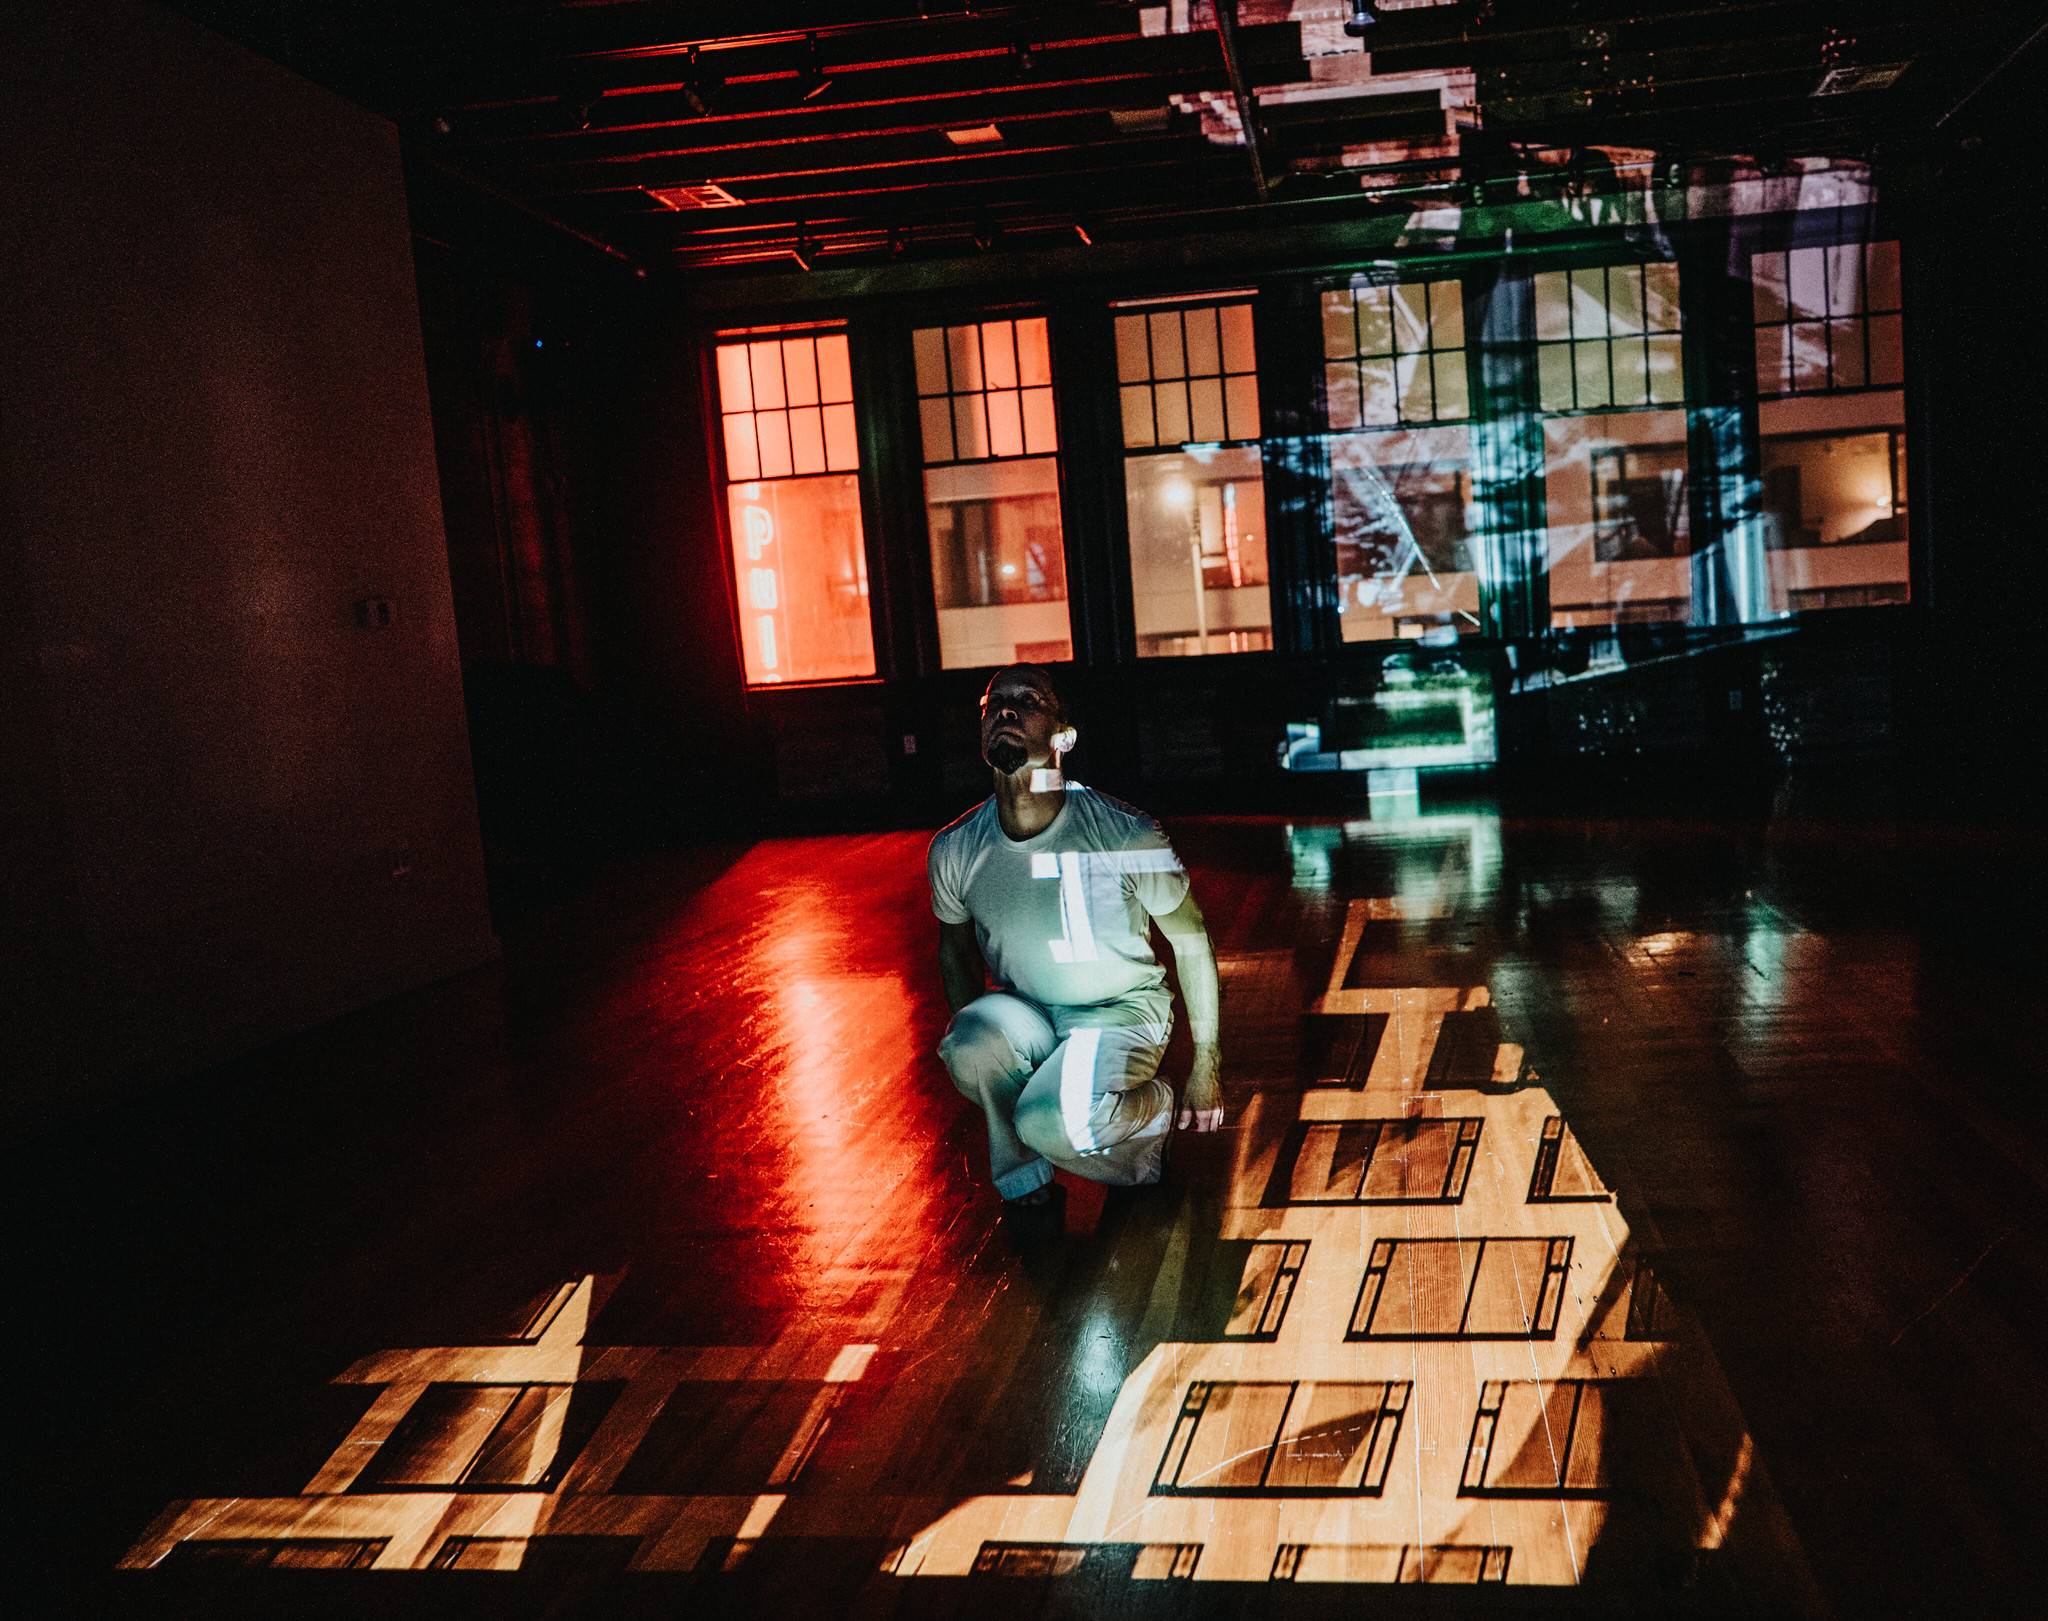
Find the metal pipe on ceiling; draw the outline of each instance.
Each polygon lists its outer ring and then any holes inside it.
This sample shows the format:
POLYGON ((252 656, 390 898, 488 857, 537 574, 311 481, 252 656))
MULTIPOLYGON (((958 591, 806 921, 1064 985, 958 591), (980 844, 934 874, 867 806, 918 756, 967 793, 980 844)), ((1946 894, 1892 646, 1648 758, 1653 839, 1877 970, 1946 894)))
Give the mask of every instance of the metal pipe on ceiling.
POLYGON ((1263 205, 1270 199, 1261 149, 1260 131, 1257 121, 1257 102, 1244 73, 1237 34, 1237 0, 1215 0, 1214 10, 1217 30, 1234 99, 1249 155, 1258 203, 1263 205))

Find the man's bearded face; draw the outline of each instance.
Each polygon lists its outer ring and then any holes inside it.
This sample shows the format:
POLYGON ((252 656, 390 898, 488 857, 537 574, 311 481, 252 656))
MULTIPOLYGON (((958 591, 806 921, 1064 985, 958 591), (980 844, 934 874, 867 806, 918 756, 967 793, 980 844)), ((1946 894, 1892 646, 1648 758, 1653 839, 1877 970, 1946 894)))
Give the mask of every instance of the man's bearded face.
POLYGON ((1061 723, 1056 699, 1042 684, 1027 677, 998 676, 982 701, 982 753, 989 766, 1006 775, 1014 775, 1028 765, 1048 763, 1053 757, 1050 739, 1061 723))

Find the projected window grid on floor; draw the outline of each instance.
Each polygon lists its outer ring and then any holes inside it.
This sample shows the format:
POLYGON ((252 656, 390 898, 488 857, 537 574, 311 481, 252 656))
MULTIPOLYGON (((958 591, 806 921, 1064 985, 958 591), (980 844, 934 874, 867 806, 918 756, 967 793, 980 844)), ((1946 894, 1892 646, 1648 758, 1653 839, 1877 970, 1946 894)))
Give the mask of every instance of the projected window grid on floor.
POLYGON ((1684 397, 1678 270, 1673 262, 1657 261, 1541 272, 1534 277, 1539 399, 1543 411, 1550 412, 1682 404, 1684 397))
POLYGON ((1302 1022, 1301 1057, 1296 1077, 1306 1086, 1359 1090, 1365 1086, 1389 1019, 1386 1014, 1359 1015, 1307 1015, 1302 1022))
POLYGON ((352 1486, 358 1492, 426 1490, 511 1491, 550 1486, 575 1457, 618 1388, 610 1384, 440 1384, 429 1385, 411 1406, 352 1486))
POLYGON ((1527 1202, 1611 1202, 1613 1196, 1595 1170, 1561 1116, 1553 1115, 1545 1119, 1539 1137, 1527 1202))
POLYGON ((1269 1342, 1277 1338, 1306 1260, 1309 1245, 1303 1241, 1253 1240, 1232 1313, 1224 1332, 1226 1338, 1269 1342))
POLYGON ((631 1495, 658 1496, 741 1495, 785 1487, 802 1476, 829 1427, 844 1385, 830 1381, 793 1379, 690 1379, 677 1382, 617 1475, 615 1490, 631 1495))
POLYGON ((1109 1542, 1081 1543, 1036 1543, 992 1540, 982 1542, 971 1569, 977 1577, 1039 1578, 1080 1576, 1101 1581, 1184 1581, 1192 1578, 1204 1548, 1200 1543, 1137 1544, 1109 1542))
POLYGON ((1456 279, 1326 289, 1321 296, 1326 412, 1330 431, 1463 420, 1469 415, 1462 286, 1456 279))
POLYGON ((867 564, 857 476, 859 456, 847 339, 842 331, 723 336, 714 347, 724 477, 743 665, 748 685, 856 679, 876 674, 867 564))
POLYGON ((1751 259, 1758 393, 1765 397, 1899 386, 1903 379, 1902 312, 1898 243, 1884 242, 1819 246, 1755 254, 1751 259))
POLYGON ((1513 1551, 1511 1546, 1484 1544, 1443 1544, 1420 1547, 1412 1545, 1339 1543, 1317 1544, 1283 1543, 1278 1546, 1269 1580, 1340 1583, 1461 1585, 1505 1583, 1513 1551))
POLYGON ((1187 1389, 1151 1489, 1154 1495, 1261 1496, 1353 1494, 1375 1496, 1381 1493, 1411 1390, 1409 1382, 1255 1381, 1196 1381, 1187 1389))
POLYGON ((1287 1130, 1266 1191, 1265 1207, 1293 1205, 1457 1203, 1464 1198, 1483 1124, 1476 1118, 1401 1117, 1333 1122, 1296 1122, 1287 1130))
POLYGON ((1650 1255, 1637 1254, 1630 1271, 1629 1291, 1623 1338, 1635 1341, 1657 1341, 1667 1338, 1673 1325, 1671 1308, 1657 1277, 1656 1261, 1650 1255))
POLYGON ((1609 1495, 1618 1458, 1667 1429, 1656 1412, 1657 1392, 1639 1381, 1612 1379, 1487 1381, 1481 1388, 1460 1481, 1460 1497, 1596 1497, 1609 1495))
POLYGON ((912 335, 925 472, 926 507, 942 667, 987 667, 1015 661, 1056 662, 1072 658, 1047 320, 1041 316, 919 328, 912 335))
POLYGON ((1573 1244, 1571 1237, 1513 1238, 1384 1239, 1375 1242, 1346 1336, 1352 1340, 1549 1339, 1555 1335, 1573 1244))
POLYGON ((1114 319, 1125 457, 1126 504, 1136 649, 1140 657, 1202 655, 1271 649, 1272 631, 1254 322, 1249 300, 1218 297, 1117 312, 1114 319))
POLYGON ((390 1538, 327 1539, 323 1538, 223 1539, 191 1538, 175 1543, 160 1564, 173 1569, 189 1566, 226 1566, 249 1568, 328 1570, 369 1569, 388 1545, 390 1538))
POLYGON ((529 1536, 454 1535, 445 1539, 431 1563, 434 1570, 524 1571, 530 1575, 603 1575, 624 1572, 639 1549, 638 1537, 597 1534, 544 1534, 529 1536))

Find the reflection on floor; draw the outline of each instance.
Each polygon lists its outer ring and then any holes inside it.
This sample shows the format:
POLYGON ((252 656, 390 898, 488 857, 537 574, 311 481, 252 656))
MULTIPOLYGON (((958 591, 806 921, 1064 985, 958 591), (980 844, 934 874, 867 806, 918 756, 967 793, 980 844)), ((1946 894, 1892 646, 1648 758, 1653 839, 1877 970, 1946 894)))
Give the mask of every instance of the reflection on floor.
MULTIPOLYGON (((1152 1346, 1122 1381, 1076 1491, 986 1494, 949 1504, 858 1497, 831 1504, 832 1482, 805 1472, 843 1397, 898 1325, 888 1287, 866 1307, 877 1342, 830 1344, 799 1330, 767 1348, 598 1346, 587 1342, 602 1287, 593 1275, 551 1289, 505 1343, 373 1354, 338 1377, 379 1394, 300 1495, 174 1504, 126 1555, 129 1567, 199 1559, 324 1568, 507 1570, 562 1557, 654 1572, 780 1556, 777 1518, 801 1484, 838 1536, 886 1536, 880 1570, 900 1577, 1068 1573, 1108 1549, 1133 1581, 1578 1583, 1592 1553, 1657 1570, 1721 1549, 1740 1524, 1744 1590, 1803 1598, 1804 1573, 1740 1417, 1703 1339, 1659 1291, 1654 1267, 1517 1046, 1501 1043, 1484 984, 1371 985, 1374 931, 1447 917, 1496 855, 1492 823, 1361 828, 1363 845, 1420 832, 1444 857, 1433 875, 1398 894, 1351 897, 1325 988, 1305 1012, 1307 1064, 1299 1092, 1257 1090, 1240 1116, 1218 1231, 1196 1233, 1202 1207, 1189 1201, 1175 1215, 1138 1332, 1152 1346), (666 1494, 658 1459, 731 1425, 718 1386, 782 1410, 787 1437, 753 1494, 666 1494), (1228 1317, 1190 1337, 1187 1257, 1197 1247, 1242 1258, 1228 1317)), ((1268 1017, 1270 953, 1224 957, 1235 1019, 1268 1017)))
POLYGON ((82 1481, 137 1497, 92 1563, 104 1584, 77 1613, 212 1613, 235 1591, 272 1615, 339 1591, 343 1613, 446 1613, 452 1584, 484 1611, 538 1586, 603 1613, 621 1601, 934 1616, 992 1602, 1093 1613, 1302 1611, 1377 1586, 1432 1584, 1463 1613, 1517 1602, 1766 1614, 1863 1610, 1926 1571, 1920 1596, 1952 1586, 1928 1552, 1967 1539, 1981 1592, 2010 1581, 2023 1545, 1953 1459, 2010 1484, 2031 1468, 2032 1408, 1975 1396, 2024 1387, 2039 1363, 2013 1327, 2039 1200, 2000 1100, 1921 1023, 1982 983, 1859 925, 1855 885, 1814 891, 1815 929, 1756 894, 1748 854, 1651 839, 1633 851, 1400 806, 1392 818, 1314 825, 1251 818, 1180 827, 1224 970, 1227 1131, 1179 1141, 1163 1189, 1071 1188, 1065 1237, 1021 1254, 1000 1241, 974 1126, 931 1055, 942 1023, 916 834, 766 842, 633 907, 603 895, 558 938, 512 945, 504 1006, 441 992, 262 1062, 259 1087, 193 1101, 190 1134, 145 1119, 106 1175, 130 1196, 82 1281, 130 1312, 81 1375, 96 1394, 66 1426, 82 1481), (135 1383, 118 1349, 156 1334, 161 1370, 135 1383), (1946 1120, 1907 1102, 1935 1084, 1975 1101, 1946 1120), (1869 1536, 1908 1471, 1913 1505, 1869 1536))

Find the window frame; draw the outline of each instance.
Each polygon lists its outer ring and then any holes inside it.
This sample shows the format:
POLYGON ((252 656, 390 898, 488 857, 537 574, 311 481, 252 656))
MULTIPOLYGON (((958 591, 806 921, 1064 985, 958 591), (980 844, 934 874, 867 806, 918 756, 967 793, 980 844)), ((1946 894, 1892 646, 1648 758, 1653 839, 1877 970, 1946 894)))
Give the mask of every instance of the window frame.
POLYGON ((1787 387, 1765 389, 1760 367, 1752 378, 1757 402, 1904 391, 1906 374, 1905 353, 1904 243, 1895 234, 1863 233, 1845 241, 1797 242, 1749 249, 1746 267, 1737 279, 1749 291, 1748 320, 1754 351, 1755 339, 1765 331, 1786 331, 1787 387), (1824 265, 1821 288, 1830 305, 1816 317, 1800 320, 1791 301, 1791 257, 1802 252, 1838 253, 1853 246, 1862 257, 1858 284, 1864 295, 1852 315, 1837 316, 1832 309, 1833 283, 1824 265), (1828 381, 1820 386, 1800 388, 1789 333, 1795 326, 1820 324, 1828 334, 1828 381), (1871 382, 1871 324, 1876 318, 1896 319, 1899 327, 1899 377, 1895 381, 1871 382), (1757 317, 1756 261, 1769 255, 1784 260, 1783 319, 1765 321, 1757 317), (1857 326, 1862 338, 1864 383, 1836 384, 1833 329, 1840 324, 1857 326), (1893 281, 1898 295, 1896 304, 1877 309, 1868 300, 1870 254, 1881 245, 1893 249, 1893 281))
POLYGON ((740 689, 746 702, 770 693, 879 686, 893 679, 893 660, 889 657, 883 590, 889 576, 878 548, 877 528, 869 492, 873 470, 868 466, 862 429, 863 402, 857 341, 852 318, 824 318, 805 321, 714 328, 701 333, 700 397, 705 409, 705 438, 709 455, 712 505, 728 613, 728 627, 740 689), (792 479, 826 476, 852 476, 861 520, 861 548, 868 581, 867 611, 874 670, 868 674, 760 683, 749 678, 746 664, 742 601, 730 507, 730 490, 737 484, 779 480, 734 478, 727 462, 722 397, 716 352, 729 342, 824 336, 844 336, 848 344, 848 366, 857 458, 854 468, 787 476, 792 479))
POLYGON ((1528 350, 1530 389, 1527 411, 1534 421, 1602 414, 1667 411, 1687 413, 1690 406, 1686 388, 1687 334, 1684 311, 1686 281, 1683 257, 1647 258, 1631 252, 1535 263, 1528 270, 1528 350), (1573 276, 1596 269, 1602 275, 1603 309, 1611 310, 1608 278, 1614 270, 1633 268, 1644 272, 1643 329, 1636 334, 1577 337, 1575 330, 1575 300, 1570 296, 1573 276), (1644 343, 1646 395, 1650 384, 1649 340, 1654 337, 1677 338, 1679 393, 1677 400, 1662 401, 1647 397, 1640 402, 1615 403, 1613 399, 1615 371, 1613 353, 1615 342, 1633 339, 1644 343), (1609 402, 1589 405, 1578 403, 1577 349, 1598 342, 1606 349, 1609 402), (1547 339, 1541 335, 1540 277, 1557 274, 1566 276, 1567 337, 1547 339), (1543 352, 1562 348, 1572 362, 1573 404, 1551 408, 1543 402, 1543 352), (1651 265, 1670 265, 1674 281, 1670 305, 1677 325, 1671 329, 1649 327, 1647 271, 1651 265))
MULTIPOLYGON (((1913 499, 1923 426, 1915 416, 1914 330, 1907 309, 1913 300, 1915 256, 1910 232, 1872 212, 1855 210, 1834 218, 1765 216, 1742 222, 1733 239, 1738 256, 1729 276, 1737 291, 1742 339, 1739 360, 1747 386, 1741 465, 1756 482, 1758 514, 1762 509, 1763 458, 1766 444, 1884 431, 1894 439, 1891 481, 1895 509, 1902 485, 1906 492, 1902 538, 1906 549, 1905 598, 1896 601, 1790 605, 1781 612, 1760 611, 1744 624, 1783 627, 1847 616, 1912 614, 1924 610, 1928 563, 1924 516, 1913 499), (1897 306, 1877 309, 1866 303, 1855 321, 1863 328, 1866 377, 1870 351, 1869 324, 1872 317, 1896 317, 1899 331, 1899 375, 1897 381, 1837 386, 1832 384, 1833 348, 1829 349, 1830 386, 1766 390, 1757 368, 1757 335, 1766 328, 1798 326, 1790 302, 1790 255, 1805 250, 1871 249, 1885 242, 1895 247, 1897 306), (1763 412, 1801 401, 1868 401, 1895 395, 1897 420, 1765 433, 1763 412), (1787 261, 1786 320, 1762 323, 1756 319, 1756 260, 1771 254, 1787 261)), ((1771 554, 1757 537, 1758 569, 1771 554)), ((1869 264, 1866 257, 1861 284, 1867 293, 1869 264)))
MULTIPOLYGON (((916 511, 914 574, 923 589, 920 610, 929 634, 927 678, 956 677, 1001 666, 946 664, 940 625, 939 577, 934 557, 928 477, 932 471, 1050 459, 1060 520, 1060 540, 1069 649, 1068 666, 1079 666, 1084 645, 1075 577, 1084 560, 1076 555, 1061 392, 1059 313, 1048 303, 1018 303, 966 310, 942 307, 903 319, 890 335, 907 365, 901 374, 908 388, 901 412, 911 457, 905 467, 887 475, 902 482, 906 508, 916 511), (959 456, 957 417, 948 424, 955 456, 939 461, 928 459, 922 413, 927 399, 943 398, 950 402, 975 393, 986 399, 989 389, 962 391, 953 389, 951 342, 941 339, 948 389, 943 395, 926 395, 918 376, 915 346, 918 331, 935 329, 944 334, 957 327, 981 328, 993 322, 1015 323, 1041 319, 1046 327, 1047 381, 1044 385, 1051 401, 1053 448, 1010 455, 959 456)), ((1018 380, 1021 434, 1023 382, 1018 380)))
MULTIPOLYGON (((1117 593, 1122 621, 1118 665, 1131 668, 1213 659, 1270 658, 1283 651, 1284 605, 1276 591, 1283 574, 1274 523, 1274 498, 1269 431, 1274 395, 1267 369, 1272 360, 1267 324, 1274 316, 1275 295, 1266 282, 1219 289, 1212 284, 1184 292, 1134 293, 1104 299, 1107 375, 1099 382, 1106 399, 1102 447, 1114 477, 1115 527, 1120 539, 1112 564, 1122 577, 1117 593), (1192 447, 1257 453, 1268 617, 1266 647, 1175 653, 1143 653, 1137 620, 1138 596, 1131 541, 1129 463, 1133 457, 1186 456, 1192 447), (1218 383, 1226 435, 1231 424, 1228 384, 1232 378, 1248 378, 1254 391, 1253 410, 1256 435, 1157 442, 1156 386, 1162 382, 1207 380, 1211 372, 1191 374, 1185 369, 1187 312, 1240 306, 1246 310, 1252 354, 1250 370, 1230 370, 1220 314, 1217 333, 1218 383), (1183 361, 1179 378, 1158 378, 1153 353, 1152 317, 1169 311, 1179 315, 1183 361), (1145 321, 1147 368, 1145 378, 1125 380, 1117 334, 1118 321, 1133 316, 1145 321), (1133 445, 1127 442, 1123 401, 1127 388, 1144 387, 1150 394, 1154 443, 1133 445)), ((1193 400, 1189 392, 1189 428, 1193 429, 1193 400)))

